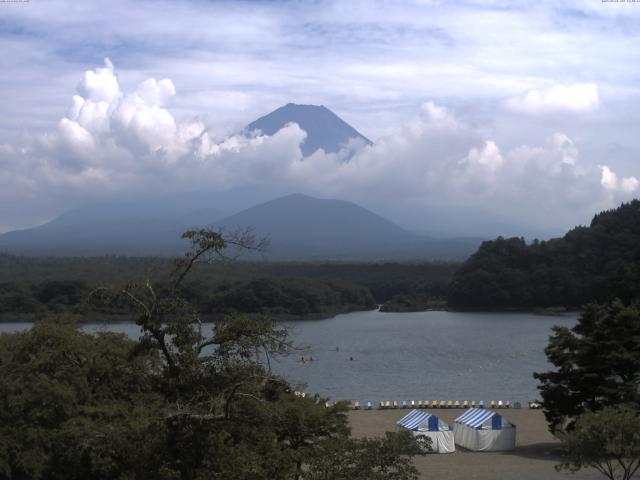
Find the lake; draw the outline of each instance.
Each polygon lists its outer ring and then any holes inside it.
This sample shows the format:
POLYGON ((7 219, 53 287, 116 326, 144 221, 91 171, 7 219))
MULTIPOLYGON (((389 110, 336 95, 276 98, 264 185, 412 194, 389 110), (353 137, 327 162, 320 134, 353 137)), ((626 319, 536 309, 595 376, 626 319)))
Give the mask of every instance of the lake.
MULTIPOLYGON (((272 367, 294 383, 307 384, 306 391, 337 399, 349 399, 362 401, 438 399, 530 401, 540 397, 531 373, 549 369, 544 352, 553 325, 572 326, 576 321, 576 314, 553 317, 519 313, 422 312, 412 313, 388 313, 369 311, 340 315, 330 319, 286 323, 295 342, 304 349, 288 357, 280 358, 272 367), (308 361, 300 362, 302 355, 308 361)), ((92 332, 105 329, 126 333, 134 339, 139 335, 139 326, 123 322, 112 324, 88 324, 83 328, 92 332)), ((0 323, 0 331, 12 331, 29 328, 30 324, 0 323)))

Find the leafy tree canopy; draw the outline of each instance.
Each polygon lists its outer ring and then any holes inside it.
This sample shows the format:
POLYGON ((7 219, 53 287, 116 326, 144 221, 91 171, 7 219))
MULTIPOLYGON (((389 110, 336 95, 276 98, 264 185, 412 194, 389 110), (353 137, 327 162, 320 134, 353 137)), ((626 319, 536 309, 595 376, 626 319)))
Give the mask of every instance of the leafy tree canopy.
POLYGON ((551 429, 555 432, 566 427, 571 428, 576 418, 587 410, 596 411, 606 406, 640 401, 638 389, 640 380, 640 308, 636 305, 627 306, 619 300, 603 305, 591 304, 586 307, 573 328, 555 327, 545 352, 550 362, 556 368, 551 371, 533 374, 539 380, 545 413, 551 429))
POLYGON ((580 417, 572 431, 562 434, 561 439, 563 443, 563 463, 557 467, 574 472, 584 468, 594 468, 611 480, 627 480, 631 479, 640 466, 640 413, 635 405, 606 407, 598 412, 587 412, 580 417))

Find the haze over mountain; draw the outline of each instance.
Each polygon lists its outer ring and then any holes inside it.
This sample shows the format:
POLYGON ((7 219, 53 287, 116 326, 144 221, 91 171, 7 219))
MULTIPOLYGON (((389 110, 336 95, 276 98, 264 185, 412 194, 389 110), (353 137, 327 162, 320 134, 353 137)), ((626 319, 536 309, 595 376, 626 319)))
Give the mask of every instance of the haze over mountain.
POLYGON ((372 142, 326 107, 313 105, 301 105, 290 103, 262 117, 249 124, 245 129, 249 132, 258 130, 267 135, 273 135, 289 123, 296 123, 308 134, 301 147, 303 154, 307 156, 322 148, 326 153, 336 153, 347 146, 350 140, 355 140, 365 145, 371 145, 372 142))
MULTIPOLYGON (((254 227, 257 233, 270 236, 272 241, 269 259, 373 258, 393 258, 400 259, 421 258, 460 259, 470 254, 479 243, 479 237, 488 238, 522 231, 527 236, 549 237, 526 229, 474 211, 453 211, 447 207, 396 208, 383 202, 378 206, 388 218, 401 222, 404 228, 353 203, 337 200, 322 200, 303 195, 290 195, 282 197, 284 188, 270 182, 232 187, 226 191, 186 192, 148 198, 128 197, 86 206, 66 212, 44 225, 35 228, 10 232, 0 237, 0 249, 14 252, 44 254, 116 254, 139 255, 174 254, 184 249, 186 244, 179 238, 180 233, 190 227, 216 224, 228 227, 254 227)), ((256 130, 271 136, 291 122, 297 123, 308 134, 301 148, 306 156, 319 149, 329 152, 337 152, 348 144, 370 145, 369 140, 325 107, 289 103, 249 124, 245 130, 246 135, 256 130)))
POLYGON ((300 194, 292 194, 250 208, 224 219, 217 223, 229 229, 252 226, 256 234, 270 236, 269 258, 287 260, 316 259, 406 259, 412 258, 433 259, 458 259, 467 257, 480 244, 480 239, 435 239, 421 236, 403 229, 385 218, 351 202, 329 199, 319 199, 300 194))
POLYGON ((0 236, 0 250, 18 253, 57 255, 123 254, 130 255, 161 255, 180 254, 187 246, 179 237, 183 230, 197 226, 212 225, 230 231, 251 226, 257 236, 269 236, 271 243, 265 257, 272 260, 353 259, 366 260, 383 259, 462 259, 471 254, 480 243, 480 239, 435 239, 421 236, 405 230, 386 219, 351 202, 319 199, 299 194, 293 194, 254 206, 222 219, 219 211, 208 209, 196 210, 189 214, 177 215, 173 213, 149 218, 137 217, 89 219, 86 211, 72 212, 38 228, 10 232, 0 236))
MULTIPOLYGON (((561 231, 555 229, 534 227, 491 212, 480 205, 476 208, 464 208, 444 202, 432 204, 397 199, 392 192, 397 185, 391 176, 380 181, 375 191, 386 193, 369 196, 358 189, 333 194, 331 188, 316 188, 304 180, 304 175, 312 175, 319 163, 324 166, 316 173, 330 184, 333 175, 355 174, 369 165, 378 166, 393 154, 383 141, 364 151, 357 162, 346 162, 359 147, 372 144, 369 140, 325 107, 289 103, 252 122, 229 142, 231 151, 237 144, 253 145, 250 158, 232 158, 234 154, 220 163, 208 163, 201 182, 171 184, 172 178, 164 180, 170 194, 158 195, 158 188, 142 188, 117 196, 118 200, 99 201, 65 212, 50 222, 47 228, 73 225, 74 229, 68 231, 68 236, 78 239, 76 246, 93 249, 92 243, 81 245, 86 239, 82 226, 90 226, 95 232, 103 227, 104 233, 98 245, 110 238, 116 253, 130 247, 134 238, 156 237, 159 231, 173 231, 197 223, 219 220, 223 216, 296 191, 319 197, 330 195, 335 198, 349 199, 367 207, 409 230, 434 238, 469 237, 490 238, 518 234, 530 238, 548 238, 561 231), (277 144, 292 135, 301 141, 300 132, 286 128, 293 122, 306 132, 306 138, 286 154, 297 160, 294 167, 273 159, 273 152, 262 156, 258 147, 272 141, 271 137, 265 137, 254 144, 252 135, 257 131, 278 137, 277 144), (307 156, 320 149, 333 155, 340 152, 334 159, 320 155, 299 157, 298 148, 307 156), (259 164, 263 173, 244 180, 245 174, 259 164), (220 213, 204 216, 197 213, 212 208, 220 213), (300 185, 285 178, 291 176, 302 175, 300 185), (116 242, 114 228, 118 223, 122 238, 116 242), (372 153, 377 147, 386 153, 381 157, 372 153), (208 174, 216 177, 209 188, 208 174), (125 225, 131 225, 132 231, 127 233, 125 225), (234 172, 227 178, 229 168, 234 172)), ((13 238, 12 247, 32 248, 34 240, 32 234, 16 233, 5 238, 13 238), (23 246, 17 239, 25 239, 23 246)), ((437 129, 437 135, 424 146, 424 152, 432 152, 431 145, 446 132, 437 129)), ((437 165, 421 160, 426 169, 438 169, 437 165)), ((412 176, 410 172, 400 169, 402 175, 412 176)), ((44 242, 41 247, 54 247, 44 242)), ((154 169, 156 164, 150 164, 147 168, 154 169)), ((198 161, 197 168, 205 166, 198 161)), ((420 177, 415 177, 417 183, 421 183, 420 177)))
POLYGON ((69 212, 44 225, 31 229, 19 230, 0 235, 0 250, 17 253, 43 255, 161 255, 174 254, 184 250, 187 244, 180 238, 181 233, 190 228, 198 226, 209 225, 223 216, 223 212, 213 209, 203 209, 183 213, 173 212, 166 214, 150 215, 144 212, 136 216, 116 216, 113 210, 105 210, 105 216, 92 219, 87 213, 92 213, 90 209, 69 212))
POLYGON ((399 227, 388 220, 353 203, 339 200, 316 199, 302 194, 292 194, 252 207, 222 220, 217 223, 228 229, 252 227, 257 235, 262 236, 269 235, 271 242, 269 256, 281 258, 294 258, 324 256, 365 255, 375 253, 391 253, 390 249, 399 245, 409 245, 418 241, 419 237, 399 227))
MULTIPOLYGON (((180 233, 189 227, 209 225, 227 215, 223 212, 238 211, 277 196, 279 192, 268 184, 262 186, 236 187, 224 192, 190 192, 147 198, 128 198, 89 205, 66 212, 47 223, 36 228, 9 232, 0 237, 0 247, 13 251, 46 254, 161 254, 174 253, 184 248, 184 243, 179 238, 180 233)), ((328 152, 336 152, 354 138, 366 145, 372 143, 332 112, 323 106, 297 105, 290 103, 251 123, 246 129, 247 133, 258 130, 265 134, 272 135, 289 123, 295 122, 308 133, 302 148, 306 155, 320 148, 328 152)))

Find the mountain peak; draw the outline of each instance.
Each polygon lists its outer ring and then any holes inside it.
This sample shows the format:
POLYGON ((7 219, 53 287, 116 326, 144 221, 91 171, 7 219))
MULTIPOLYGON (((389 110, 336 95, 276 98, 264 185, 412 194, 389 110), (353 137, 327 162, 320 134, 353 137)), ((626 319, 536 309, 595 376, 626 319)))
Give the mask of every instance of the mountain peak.
POLYGON ((303 104, 298 104, 290 102, 276 110, 285 109, 294 110, 292 109, 302 110, 315 111, 313 110, 319 111, 323 110, 324 111, 331 111, 323 105, 303 104))
POLYGON ((281 107, 249 124, 246 128, 247 131, 258 130, 267 135, 272 135, 289 123, 296 123, 308 134, 302 146, 303 155, 307 156, 322 148, 326 153, 336 153, 352 139, 358 139, 368 146, 373 143, 325 106, 289 103, 281 107))
POLYGON ((249 208, 219 221, 218 225, 232 230, 238 227, 252 227, 258 236, 269 236, 271 240, 271 254, 278 258, 337 258, 345 256, 365 256, 374 252, 390 252, 395 246, 399 252, 408 245, 415 245, 420 237, 405 230, 386 219, 354 203, 341 200, 317 198, 299 193, 293 193, 249 208))

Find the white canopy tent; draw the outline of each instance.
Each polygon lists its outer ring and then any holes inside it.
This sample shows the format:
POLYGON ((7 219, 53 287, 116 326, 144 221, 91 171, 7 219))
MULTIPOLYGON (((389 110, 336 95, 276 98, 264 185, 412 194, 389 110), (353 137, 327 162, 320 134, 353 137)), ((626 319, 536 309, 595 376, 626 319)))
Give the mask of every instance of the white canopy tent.
POLYGON ((512 450, 515 448, 516 436, 516 426, 506 421, 497 411, 473 408, 468 410, 454 421, 454 431, 455 443, 469 450, 478 451, 499 451, 512 450))
POLYGON ((425 411, 413 410, 396 423, 399 431, 404 430, 408 430, 412 432, 414 436, 424 436, 431 439, 431 447, 435 453, 451 453, 455 451, 454 433, 449 425, 441 420, 437 417, 425 411))

